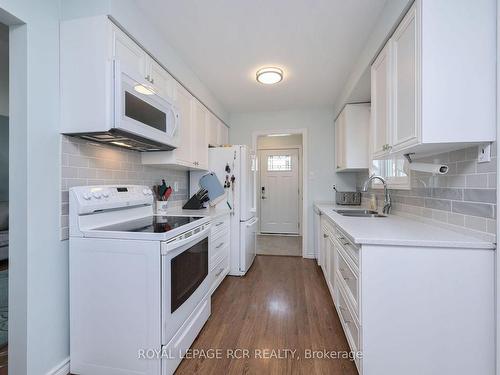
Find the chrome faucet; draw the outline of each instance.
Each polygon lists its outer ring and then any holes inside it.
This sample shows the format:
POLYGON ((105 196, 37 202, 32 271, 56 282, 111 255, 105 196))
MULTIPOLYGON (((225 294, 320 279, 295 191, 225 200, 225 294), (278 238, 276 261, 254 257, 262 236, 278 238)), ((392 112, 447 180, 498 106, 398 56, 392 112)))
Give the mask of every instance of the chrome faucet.
POLYGON ((373 174, 364 182, 362 189, 363 192, 367 192, 368 190, 369 185, 372 180, 376 179, 380 180, 383 184, 384 190, 384 203, 383 212, 384 214, 388 214, 390 213, 392 204, 391 203, 391 199, 387 185, 386 181, 383 177, 373 174))

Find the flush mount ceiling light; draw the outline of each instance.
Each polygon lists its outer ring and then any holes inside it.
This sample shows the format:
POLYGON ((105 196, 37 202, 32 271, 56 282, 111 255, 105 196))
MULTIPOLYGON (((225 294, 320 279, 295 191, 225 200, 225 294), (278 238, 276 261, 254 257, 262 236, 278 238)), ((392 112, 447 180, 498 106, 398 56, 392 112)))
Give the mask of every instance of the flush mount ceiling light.
POLYGON ((256 80, 261 83, 264 84, 270 85, 271 84, 275 84, 283 80, 283 70, 279 68, 273 67, 264 67, 266 68, 259 69, 256 73, 256 80))

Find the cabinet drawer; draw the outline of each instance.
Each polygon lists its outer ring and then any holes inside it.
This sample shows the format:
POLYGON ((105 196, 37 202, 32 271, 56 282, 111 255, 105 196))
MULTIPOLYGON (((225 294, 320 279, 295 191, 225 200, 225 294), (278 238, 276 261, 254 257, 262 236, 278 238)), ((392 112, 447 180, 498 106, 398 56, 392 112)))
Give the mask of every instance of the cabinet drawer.
POLYGON ((359 247, 353 243, 349 240, 347 235, 344 234, 341 230, 337 228, 335 232, 335 237, 340 246, 343 248, 351 260, 358 266, 359 264, 359 247))
POLYGON ((211 252, 208 253, 210 253, 209 264, 211 268, 223 258, 227 256, 229 253, 229 243, 227 242, 220 242, 218 245, 213 247, 211 252))
POLYGON ((356 316, 359 317, 359 284, 358 271, 353 267, 350 264, 345 253, 342 248, 339 248, 337 252, 337 263, 338 277, 353 305, 355 312, 356 316))
POLYGON ((340 320, 347 338, 350 347, 352 351, 358 351, 360 348, 359 341, 360 343, 360 331, 359 324, 353 313, 352 313, 344 293, 343 287, 338 284, 336 284, 340 286, 337 289, 337 300, 336 304, 340 320))
POLYGON ((335 225, 327 219, 326 219, 324 215, 322 215, 321 218, 321 225, 324 231, 328 232, 332 234, 335 233, 335 225))
POLYGON ((217 288, 223 280, 228 273, 229 271, 229 256, 225 256, 224 258, 220 260, 220 262, 216 264, 210 272, 210 276, 212 281, 210 290, 210 294, 212 294, 217 288))
POLYGON ((230 220, 230 216, 228 215, 224 215, 226 216, 221 216, 217 218, 212 221, 211 230, 211 236, 214 236, 224 230, 228 230, 229 232, 230 220))

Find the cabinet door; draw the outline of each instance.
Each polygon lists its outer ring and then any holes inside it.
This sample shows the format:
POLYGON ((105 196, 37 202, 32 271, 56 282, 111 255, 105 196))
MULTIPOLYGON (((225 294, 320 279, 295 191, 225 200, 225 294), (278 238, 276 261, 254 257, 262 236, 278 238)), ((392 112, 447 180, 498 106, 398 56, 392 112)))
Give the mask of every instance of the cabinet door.
POLYGON ((338 117, 335 123, 335 143, 336 165, 336 169, 341 169, 345 168, 345 110, 343 110, 338 117))
POLYGON ((388 152, 389 142, 390 106, 390 43, 387 43, 376 59, 371 68, 371 149, 374 160, 388 152))
POLYGON ((150 57, 136 43, 120 30, 114 26, 113 31, 113 55, 115 59, 119 60, 122 70, 130 74, 134 77, 141 80, 146 78, 148 66, 147 67, 150 57))
POLYGON ((325 245, 325 267, 324 269, 326 270, 325 275, 325 279, 330 289, 333 290, 332 287, 330 280, 330 276, 332 275, 334 271, 331 267, 332 248, 330 239, 330 235, 331 234, 327 233, 327 237, 324 239, 325 245))
POLYGON ((151 83, 155 91, 161 96, 169 100, 173 100, 174 96, 174 92, 175 84, 174 80, 166 70, 155 61, 150 58, 150 67, 148 71, 150 77, 151 83))
POLYGON ((178 161, 188 166, 192 166, 192 127, 191 96, 188 91, 178 84, 175 87, 175 103, 180 113, 180 128, 179 126, 180 140, 179 147, 175 150, 177 161, 178 161))
POLYGON ((229 143, 229 130, 227 126, 221 122, 219 122, 220 135, 220 139, 219 143, 222 145, 230 144, 229 143))
POLYGON ((208 150, 207 127, 208 112, 202 104, 193 97, 192 102, 193 135, 192 133, 193 141, 192 140, 193 148, 193 162, 195 168, 208 169, 208 150))
POLYGON ((336 252, 337 250, 335 241, 333 237, 329 237, 328 240, 328 249, 330 253, 329 260, 329 282, 332 293, 333 294, 334 294, 335 284, 336 262, 336 252))
POLYGON ((209 117, 208 124, 208 143, 213 146, 217 146, 220 145, 218 137, 219 129, 219 120, 211 113, 209 113, 208 116, 209 117))
POLYGON ((393 106, 392 119, 392 141, 393 151, 418 142, 417 101, 417 35, 416 5, 414 4, 402 21, 391 38, 392 71, 393 82, 392 91, 393 106))
POLYGON ((319 260, 319 264, 321 267, 323 271, 324 274, 325 272, 326 267, 325 260, 325 254, 326 248, 325 250, 326 238, 327 234, 325 230, 321 224, 321 230, 319 246, 319 255, 318 253, 319 260))

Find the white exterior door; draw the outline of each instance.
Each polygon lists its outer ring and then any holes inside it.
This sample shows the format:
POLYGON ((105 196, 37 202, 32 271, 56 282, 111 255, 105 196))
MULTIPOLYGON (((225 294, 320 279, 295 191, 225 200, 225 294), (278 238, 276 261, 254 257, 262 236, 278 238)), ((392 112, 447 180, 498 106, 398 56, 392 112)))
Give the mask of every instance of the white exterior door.
POLYGON ((260 228, 262 233, 274 233, 299 234, 299 156, 298 149, 282 149, 278 150, 260 150, 260 196, 261 208, 260 212, 261 220, 261 226, 260 228))

